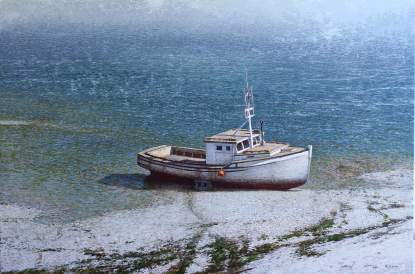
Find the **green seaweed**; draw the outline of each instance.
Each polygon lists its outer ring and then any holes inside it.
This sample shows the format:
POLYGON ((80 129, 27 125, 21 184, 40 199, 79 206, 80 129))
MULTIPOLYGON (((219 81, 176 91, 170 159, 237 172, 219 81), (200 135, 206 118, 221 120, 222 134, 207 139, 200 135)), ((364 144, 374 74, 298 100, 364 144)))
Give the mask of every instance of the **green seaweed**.
POLYGON ((13 151, 10 153, 10 157, 12 160, 16 160, 17 158, 17 152, 15 151, 13 151))
POLYGON ((293 231, 288 234, 284 235, 280 237, 278 238, 283 241, 288 240, 292 238, 294 238, 304 236, 304 234, 308 231, 305 229, 300 229, 302 230, 297 230, 293 231))
POLYGON ((405 205, 400 203, 394 202, 390 204, 389 207, 390 208, 401 208, 405 207, 405 205))
POLYGON ((167 272, 167 274, 184 274, 186 271, 187 267, 191 264, 193 260, 196 255, 196 240, 193 240, 186 245, 184 253, 179 255, 179 262, 171 267, 167 272))
POLYGON ((209 223, 201 224, 200 227, 205 228, 206 228, 218 225, 220 223, 216 222, 213 222, 209 223))
MULTIPOLYGON (((243 271, 245 266, 251 262, 260 259, 265 255, 284 247, 292 246, 296 247, 296 254, 300 256, 322 256, 324 253, 316 251, 313 247, 318 244, 322 244, 328 242, 337 242, 349 238, 361 235, 377 229, 404 222, 412 218, 398 219, 391 219, 385 214, 385 220, 382 224, 346 231, 341 233, 329 234, 329 230, 334 224, 334 219, 322 219, 319 223, 301 230, 294 231, 279 238, 277 242, 266 243, 250 248, 250 241, 244 237, 236 239, 231 239, 224 237, 216 237, 213 242, 199 250, 205 251, 209 258, 209 265, 201 273, 224 272, 236 272, 243 271), (290 238, 306 235, 313 235, 313 238, 294 243, 283 242, 290 238)), ((139 250, 127 252, 122 254, 116 252, 106 253, 103 248, 93 249, 84 249, 84 254, 92 257, 89 259, 79 262, 77 266, 52 269, 29 269, 18 272, 5 272, 8 273, 32 274, 55 273, 130 273, 159 266, 165 265, 178 259, 178 262, 172 265, 166 272, 170 274, 181 274, 185 273, 188 267, 193 261, 197 253, 197 243, 201 236, 198 235, 181 244, 178 242, 170 242, 156 250, 148 251, 139 250)))
POLYGON ((307 230, 311 232, 313 236, 318 236, 323 234, 327 232, 325 231, 334 225, 334 219, 329 219, 323 218, 318 224, 314 225, 307 229, 307 230))
POLYGON ((346 235, 344 233, 341 233, 337 234, 329 235, 327 238, 328 241, 339 241, 344 239, 345 237, 346 239, 346 235))
POLYGON ((208 271, 214 272, 221 271, 225 269, 225 263, 227 259, 227 255, 226 252, 233 247, 230 247, 235 245, 235 242, 234 242, 223 237, 217 237, 213 243, 209 245, 210 250, 209 254, 210 258, 210 266, 208 267, 208 271))
POLYGON ((302 241, 298 244, 298 249, 297 247, 296 253, 300 256, 305 256, 309 257, 316 256, 320 256, 324 254, 319 252, 318 252, 312 249, 312 246, 315 244, 319 243, 319 239, 315 238, 316 239, 313 239, 302 241))

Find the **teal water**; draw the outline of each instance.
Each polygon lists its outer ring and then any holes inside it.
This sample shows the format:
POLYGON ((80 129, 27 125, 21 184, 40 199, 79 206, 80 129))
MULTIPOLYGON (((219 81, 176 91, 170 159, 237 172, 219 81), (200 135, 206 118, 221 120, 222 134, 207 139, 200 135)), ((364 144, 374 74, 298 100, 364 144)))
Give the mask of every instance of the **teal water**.
POLYGON ((311 188, 355 187, 364 183, 356 179, 360 174, 399 167, 411 168, 413 162, 414 44, 404 37, 366 37, 356 34, 331 40, 295 39, 222 35, 146 33, 130 31, 123 32, 46 32, 42 33, 0 32, 0 200, 56 210, 56 218, 65 220, 96 215, 107 211, 146 206, 156 202, 169 202, 175 191, 143 188, 145 179, 135 163, 135 154, 144 148, 164 144, 202 146, 203 137, 243 124, 243 92, 245 68, 249 71, 249 78, 254 90, 256 109, 256 121, 265 120, 266 139, 284 141, 301 146, 312 144, 314 148, 311 188))

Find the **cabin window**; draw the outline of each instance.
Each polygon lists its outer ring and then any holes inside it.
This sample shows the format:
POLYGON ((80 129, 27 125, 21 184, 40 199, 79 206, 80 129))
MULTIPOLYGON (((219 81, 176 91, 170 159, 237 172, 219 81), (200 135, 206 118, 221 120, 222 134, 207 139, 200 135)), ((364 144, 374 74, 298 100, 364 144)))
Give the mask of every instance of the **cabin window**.
POLYGON ((222 151, 222 146, 216 146, 216 150, 221 151, 222 151))
POLYGON ((230 146, 226 146, 226 151, 231 151, 231 147, 230 146))
POLYGON ((249 141, 248 140, 244 140, 243 143, 244 148, 248 148, 249 146, 249 141))
POLYGON ((243 150, 243 148, 242 143, 237 143, 237 150, 239 151, 243 150))

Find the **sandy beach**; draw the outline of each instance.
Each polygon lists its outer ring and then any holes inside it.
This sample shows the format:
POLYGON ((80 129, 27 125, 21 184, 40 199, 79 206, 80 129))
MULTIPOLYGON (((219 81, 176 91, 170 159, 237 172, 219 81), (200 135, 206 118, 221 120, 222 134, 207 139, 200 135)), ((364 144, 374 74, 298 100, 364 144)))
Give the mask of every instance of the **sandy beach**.
POLYGON ((412 269, 412 170, 398 170, 370 173, 361 177, 373 187, 350 189, 326 190, 301 188, 288 191, 178 191, 174 189, 168 190, 173 198, 168 204, 164 202, 156 203, 144 208, 111 212, 100 216, 67 223, 42 223, 38 219, 49 212, 10 204, 0 204, 1 258, 1 272, 17 272, 30 269, 60 272, 110 272, 165 273, 210 273, 214 272, 249 273, 410 273, 412 269))

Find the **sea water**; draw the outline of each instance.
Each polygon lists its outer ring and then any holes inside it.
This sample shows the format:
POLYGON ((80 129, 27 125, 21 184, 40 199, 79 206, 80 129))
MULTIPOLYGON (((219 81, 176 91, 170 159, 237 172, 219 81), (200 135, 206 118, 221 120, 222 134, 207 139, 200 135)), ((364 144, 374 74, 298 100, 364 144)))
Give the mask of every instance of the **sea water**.
POLYGON ((304 187, 319 189, 374 187, 359 177, 370 172, 411 169, 413 161, 414 44, 404 36, 366 36, 356 33, 327 39, 304 37, 296 38, 260 35, 247 37, 230 34, 166 33, 159 30, 136 31, 121 29, 87 31, 1 31, 0 39, 0 201, 48 209, 50 221, 65 221, 98 215, 109 211, 150 206, 155 203, 168 203, 180 189, 155 187, 146 181, 145 171, 136 166, 136 153, 146 148, 166 144, 203 148, 203 137, 240 126, 243 122, 243 90, 246 70, 254 93, 256 127, 263 119, 266 140, 285 141, 298 146, 314 145, 310 184, 304 187))

